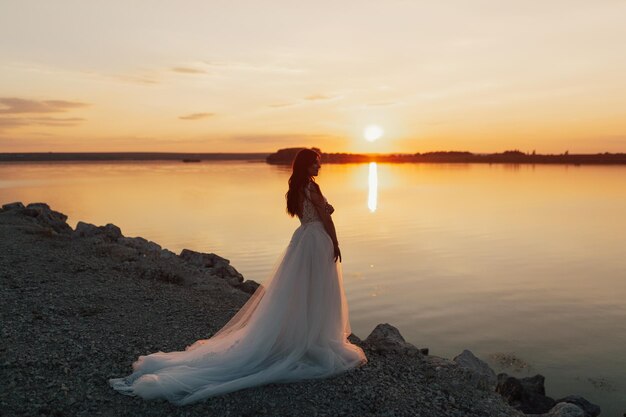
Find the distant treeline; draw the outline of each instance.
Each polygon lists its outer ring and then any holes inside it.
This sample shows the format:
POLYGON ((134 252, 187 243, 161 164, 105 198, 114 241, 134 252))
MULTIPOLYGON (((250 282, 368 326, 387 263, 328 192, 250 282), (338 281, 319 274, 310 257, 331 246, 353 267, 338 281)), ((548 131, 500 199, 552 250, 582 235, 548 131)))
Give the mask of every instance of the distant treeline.
MULTIPOLYGON (((355 163, 378 162, 403 163, 502 163, 561 164, 626 164, 626 153, 570 154, 566 152, 562 154, 551 154, 543 155, 532 153, 525 153, 518 150, 511 150, 500 153, 484 154, 475 154, 463 151, 443 151, 409 154, 361 154, 339 153, 324 153, 318 148, 310 148, 319 152, 322 156, 322 163, 355 163)), ((176 153, 142 152, 73 153, 54 152, 42 153, 0 153, 0 162, 6 162, 27 161, 31 162, 42 161, 140 161, 175 160, 186 162, 241 160, 256 161, 265 161, 270 164, 276 164, 281 165, 290 164, 298 151, 305 148, 284 148, 272 154, 264 153, 176 153)))
MULTIPOLYGON (((534 153, 525 153, 518 150, 511 150, 500 153, 484 154, 475 154, 464 151, 443 151, 409 154, 359 154, 337 153, 323 153, 317 148, 312 148, 321 154, 323 163, 353 163, 376 162, 411 163, 421 162, 426 163, 491 163, 558 164, 626 164, 626 153, 570 154, 566 152, 562 154, 551 154, 543 155, 534 153)), ((290 164, 297 152, 304 148, 286 148, 267 156, 266 161, 271 164, 290 164)))
POLYGON ((118 152, 96 153, 77 153, 49 152, 47 153, 0 153, 0 161, 103 161, 170 160, 178 160, 186 162, 194 162, 204 160, 257 160, 264 161, 269 153, 171 153, 149 152, 118 152))

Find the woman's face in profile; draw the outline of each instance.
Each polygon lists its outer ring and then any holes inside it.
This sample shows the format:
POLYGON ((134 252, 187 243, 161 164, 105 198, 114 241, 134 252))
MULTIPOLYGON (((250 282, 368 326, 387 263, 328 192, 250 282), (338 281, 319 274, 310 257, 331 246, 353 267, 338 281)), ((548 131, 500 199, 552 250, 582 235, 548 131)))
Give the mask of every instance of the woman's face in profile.
POLYGON ((318 157, 315 162, 308 168, 308 171, 309 175, 313 176, 317 176, 321 167, 320 159, 318 157))

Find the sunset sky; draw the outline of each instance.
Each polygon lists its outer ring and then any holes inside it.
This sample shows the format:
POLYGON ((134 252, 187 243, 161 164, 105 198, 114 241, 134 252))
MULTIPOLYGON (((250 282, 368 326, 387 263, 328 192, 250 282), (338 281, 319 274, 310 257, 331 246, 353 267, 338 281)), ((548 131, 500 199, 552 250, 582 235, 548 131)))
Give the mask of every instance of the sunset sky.
POLYGON ((497 152, 512 149, 550 153, 626 152, 626 0, 470 1, 180 1, 56 1, 1 0, 0 15, 0 152, 162 151, 167 152, 271 152, 283 147, 316 146, 327 152, 424 152, 438 150, 497 152), (374 142, 365 141, 363 130, 370 125, 378 125, 385 134, 374 142))

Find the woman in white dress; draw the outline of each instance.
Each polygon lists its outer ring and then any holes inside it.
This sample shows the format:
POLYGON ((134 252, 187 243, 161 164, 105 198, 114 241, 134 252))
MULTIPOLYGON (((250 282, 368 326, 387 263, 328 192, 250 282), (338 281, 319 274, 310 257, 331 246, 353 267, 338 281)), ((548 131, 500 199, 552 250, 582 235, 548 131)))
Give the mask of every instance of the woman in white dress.
POLYGON ((327 203, 314 179, 320 168, 320 155, 313 150, 303 149, 294 158, 287 195, 287 212, 292 216, 298 216, 301 223, 267 282, 261 285, 229 322, 209 339, 196 341, 183 351, 159 352, 140 357, 133 364, 133 373, 125 378, 109 379, 110 386, 123 394, 140 396, 146 399, 163 398, 177 405, 191 404, 218 395, 268 383, 283 383, 307 379, 329 377, 366 363, 367 359, 362 349, 346 340, 351 333, 347 304, 342 283, 341 255, 331 214, 335 210, 327 203))

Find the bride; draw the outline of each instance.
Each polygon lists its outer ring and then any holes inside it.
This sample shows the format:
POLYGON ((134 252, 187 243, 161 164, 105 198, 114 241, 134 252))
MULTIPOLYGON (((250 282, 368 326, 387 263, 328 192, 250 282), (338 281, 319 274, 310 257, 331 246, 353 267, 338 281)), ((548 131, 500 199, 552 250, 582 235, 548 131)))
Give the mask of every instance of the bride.
POLYGON ((342 282, 341 255, 331 214, 334 210, 324 197, 314 179, 320 168, 320 155, 313 150, 303 149, 295 157, 286 197, 288 214, 299 218, 301 224, 294 232, 282 258, 265 284, 260 286, 229 322, 209 339, 196 341, 183 351, 159 352, 140 357, 133 364, 133 373, 125 378, 110 379, 109 384, 122 394, 139 396, 146 399, 163 398, 177 405, 191 404, 213 396, 270 383, 282 383, 313 378, 325 378, 365 364, 367 359, 362 349, 346 340, 351 333, 347 304, 342 282))

